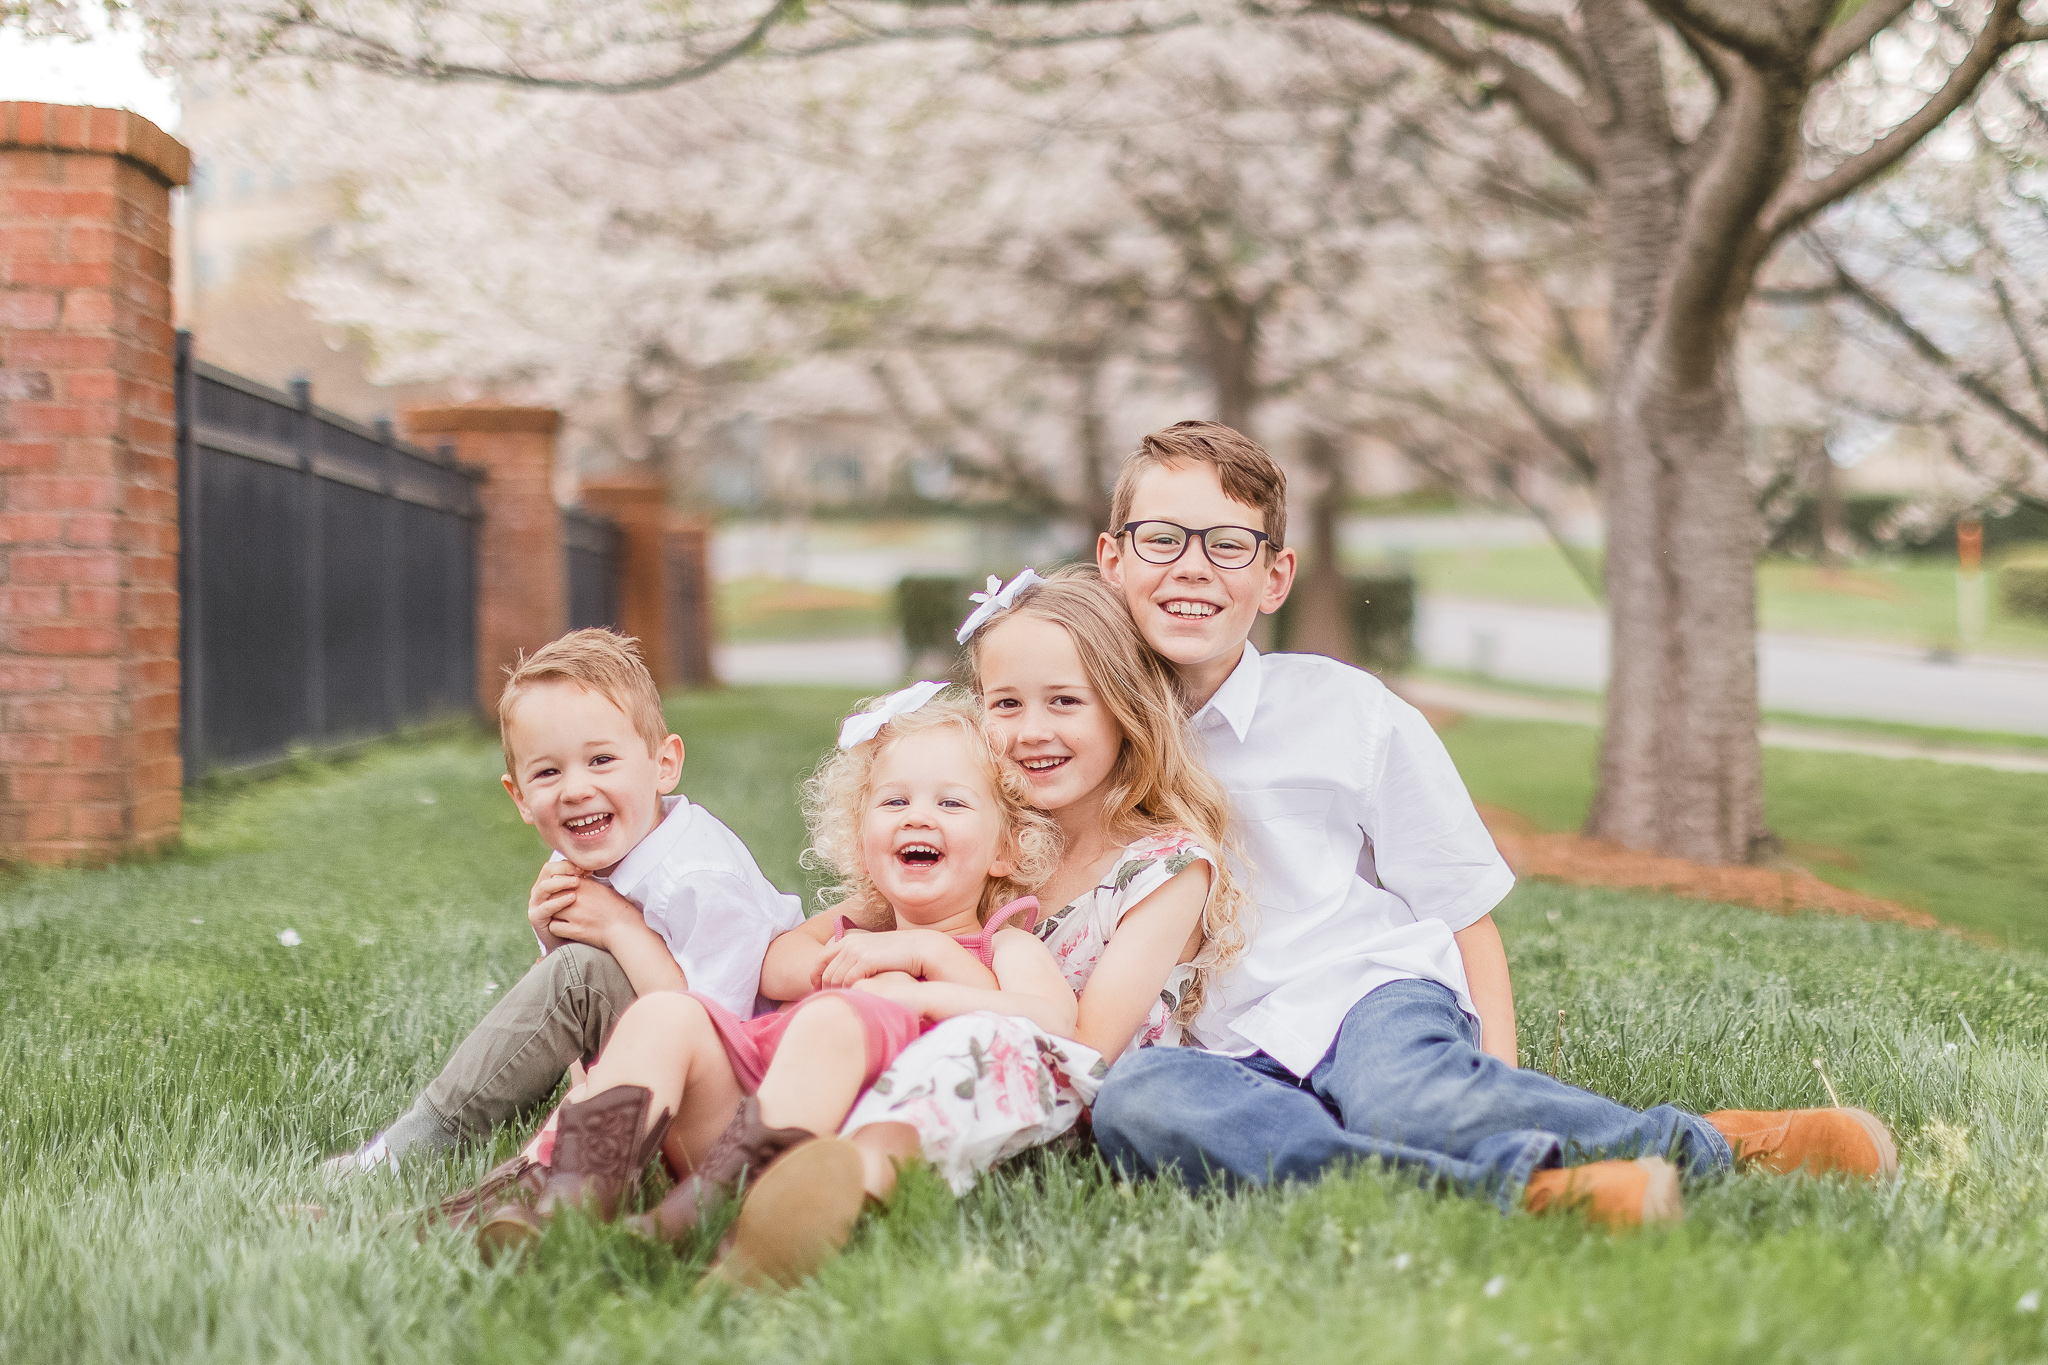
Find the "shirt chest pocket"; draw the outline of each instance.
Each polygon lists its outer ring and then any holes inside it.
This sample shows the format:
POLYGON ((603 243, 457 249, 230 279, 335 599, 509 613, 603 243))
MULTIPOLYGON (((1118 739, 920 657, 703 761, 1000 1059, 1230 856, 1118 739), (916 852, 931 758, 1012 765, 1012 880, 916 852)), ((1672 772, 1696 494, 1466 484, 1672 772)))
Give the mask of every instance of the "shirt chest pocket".
POLYGON ((1262 908, 1284 913, 1308 910, 1342 889, 1351 861, 1338 855, 1327 825, 1333 794, 1324 788, 1272 788, 1230 793, 1242 830, 1246 850, 1255 865, 1252 871, 1256 900, 1262 908))

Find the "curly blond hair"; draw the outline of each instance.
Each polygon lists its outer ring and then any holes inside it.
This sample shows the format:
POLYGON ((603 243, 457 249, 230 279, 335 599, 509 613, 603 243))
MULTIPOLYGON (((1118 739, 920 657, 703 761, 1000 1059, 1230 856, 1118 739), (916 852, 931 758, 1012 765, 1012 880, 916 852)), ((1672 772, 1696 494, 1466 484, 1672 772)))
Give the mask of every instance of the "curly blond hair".
POLYGON ((1127 843, 1152 835, 1185 831, 1214 855, 1210 893, 1200 922, 1205 944, 1173 1017, 1185 1026, 1200 1012, 1210 985, 1244 955, 1253 909, 1237 871, 1249 866, 1232 829, 1228 794, 1200 762, 1187 733, 1185 694, 1174 671, 1140 638, 1125 606, 1090 564, 1061 569, 1019 592, 1011 607, 984 622, 968 644, 976 694, 981 693, 980 646, 991 629, 1015 615, 1031 616, 1063 627, 1073 642, 1089 682, 1117 724, 1122 738, 1103 808, 1109 834, 1127 843))
MULTIPOLYGON (((828 870, 839 880, 819 893, 822 904, 846 914, 860 927, 877 930, 895 928, 895 915, 876 889, 862 858, 862 832, 874 765, 887 748, 905 737, 950 726, 962 732, 994 797, 1003 826, 1003 848, 1013 867, 1009 877, 989 877, 976 912, 981 922, 1006 902, 1035 891, 1057 867, 1061 852, 1060 834, 1051 818, 1031 807, 1022 773, 1000 759, 985 730, 980 707, 966 690, 951 686, 916 710, 888 721, 874 739, 828 754, 803 787, 803 805, 812 843, 803 856, 803 866, 828 870)), ((871 709, 876 699, 869 699, 860 709, 871 709)))

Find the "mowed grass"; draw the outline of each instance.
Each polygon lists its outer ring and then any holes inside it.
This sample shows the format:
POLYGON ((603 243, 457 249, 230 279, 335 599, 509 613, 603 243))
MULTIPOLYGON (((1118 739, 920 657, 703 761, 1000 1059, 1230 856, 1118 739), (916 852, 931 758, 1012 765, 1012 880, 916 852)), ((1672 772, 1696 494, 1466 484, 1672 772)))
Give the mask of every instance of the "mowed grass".
MULTIPOLYGON (((1922 908, 1943 921, 2001 942, 2048 949, 2048 775, 2005 772, 1950 763, 1768 748, 1764 752, 1766 814, 1787 855, 1831 883, 1922 908)), ((1468 716, 1443 731, 1443 738, 1476 800, 1522 813, 1544 830, 1570 830, 1582 826, 1593 792, 1599 732, 1589 726, 1468 716)))
POLYGON ((721 638, 733 642, 749 642, 854 637, 888 633, 896 627, 887 595, 787 580, 756 577, 722 581, 716 589, 721 638))
MULTIPOLYGON (((1203 1194, 1113 1182, 1087 1153, 1039 1154, 959 1200, 916 1178, 818 1281, 780 1297, 694 1294, 707 1246, 681 1256, 566 1219, 522 1266, 486 1268, 464 1238, 388 1220, 477 1172, 490 1153, 335 1188, 316 1162, 397 1111, 533 954, 520 907, 542 851, 496 788, 497 756, 480 738, 389 749, 216 797, 193 813, 189 850, 175 858, 87 873, 37 873, 0 885, 0 1357, 8 1361, 1155 1362, 2036 1360, 2048 1349, 2048 956, 1846 919, 1772 916, 1639 895, 1525 885, 1499 914, 1519 984, 1524 1060, 1634 1103, 1777 1106, 1826 1102, 1816 1055, 1846 1102, 1869 1105, 1898 1128, 1906 1171, 1882 1187, 1742 1176, 1691 1189, 1682 1227, 1614 1236, 1571 1218, 1510 1217, 1370 1169, 1283 1191, 1203 1194)), ((689 792, 736 826, 782 885, 802 889, 792 784, 821 751, 850 692, 738 688, 677 703, 689 792)))
MULTIPOLYGON (((1956 567, 1933 556, 1875 558, 1832 570, 1794 559, 1765 559, 1757 569, 1758 623, 1763 630, 1890 642, 1931 649, 1956 649, 1959 643, 1956 567)), ((1414 569, 1425 591, 1452 597, 1593 609, 1600 604, 1554 545, 1427 550, 1414 556, 1414 569)), ((1999 596, 1995 561, 1985 579, 1985 634, 1972 650, 2027 656, 2048 655, 2048 622, 2007 612, 1999 596)), ((1576 551, 1597 579, 1603 554, 1596 548, 1576 551)))

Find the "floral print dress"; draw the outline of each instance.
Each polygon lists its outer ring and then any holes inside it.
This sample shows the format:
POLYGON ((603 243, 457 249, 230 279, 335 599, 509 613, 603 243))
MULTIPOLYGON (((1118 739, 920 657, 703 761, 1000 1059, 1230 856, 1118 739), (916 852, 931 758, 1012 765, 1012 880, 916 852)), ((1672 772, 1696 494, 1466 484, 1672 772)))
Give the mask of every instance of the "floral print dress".
MULTIPOLYGON (((1071 1129, 1098 1091, 1109 1066, 1095 1050, 1051 1034, 1024 1018, 977 1012, 942 1021, 900 1053, 891 1066, 859 1100, 841 1130, 847 1136, 873 1123, 904 1122, 918 1130, 924 1156, 959 1195, 969 1191, 980 1172, 1026 1149, 1046 1143, 1071 1129)), ((1177 831, 1143 838, 1123 848, 1103 881, 1034 927, 1052 953, 1070 987, 1078 994, 1086 985, 1123 916, 1198 859, 1214 865, 1213 855, 1185 833, 1177 831)), ((1175 967, 1131 1045, 1180 1045, 1186 1041, 1172 1018, 1184 992, 1212 950, 1207 943, 1194 960, 1175 967)))

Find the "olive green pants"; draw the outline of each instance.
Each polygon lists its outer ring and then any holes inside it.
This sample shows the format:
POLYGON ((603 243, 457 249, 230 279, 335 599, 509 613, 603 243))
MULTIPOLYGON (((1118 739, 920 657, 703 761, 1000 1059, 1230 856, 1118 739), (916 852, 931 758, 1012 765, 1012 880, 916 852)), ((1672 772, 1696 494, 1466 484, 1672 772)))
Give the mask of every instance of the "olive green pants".
POLYGON ((499 1001, 455 1051, 443 1069, 406 1114, 384 1134, 393 1156, 412 1148, 443 1149, 488 1136, 494 1127, 549 1099, 572 1063, 593 1061, 619 1019, 637 996, 623 970, 609 952, 570 942, 545 955, 499 1001))

